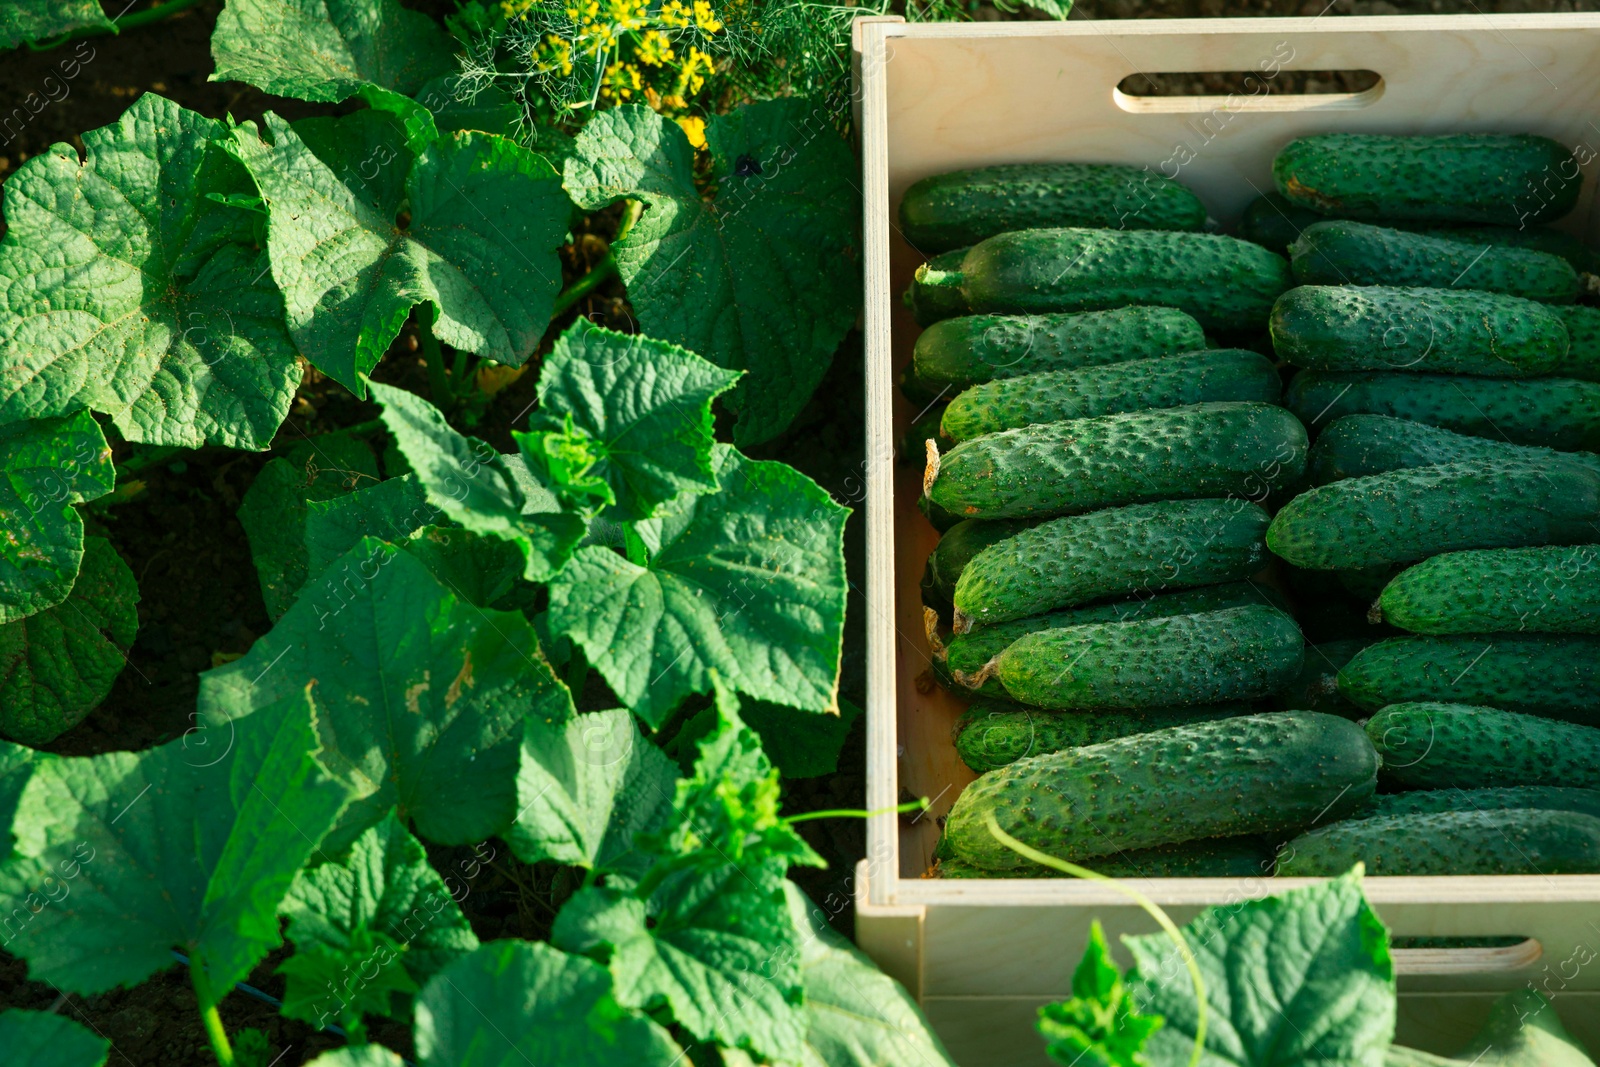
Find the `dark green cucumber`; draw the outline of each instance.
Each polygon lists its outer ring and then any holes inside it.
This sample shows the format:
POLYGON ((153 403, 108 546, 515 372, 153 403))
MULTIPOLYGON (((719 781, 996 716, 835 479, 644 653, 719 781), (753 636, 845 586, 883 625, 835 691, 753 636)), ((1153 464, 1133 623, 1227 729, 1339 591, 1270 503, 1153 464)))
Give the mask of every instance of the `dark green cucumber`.
POLYGON ((1569 212, 1576 203, 1582 180, 1577 164, 1568 148, 1546 137, 1479 133, 1436 136, 1397 136, 1333 133, 1295 139, 1280 150, 1272 165, 1276 189, 1292 201, 1337 217, 1370 221, 1405 219, 1521 226, 1554 220, 1569 212))
POLYGON ((951 609, 951 599, 960 575, 972 558, 984 549, 1029 528, 1031 523, 1025 520, 963 520, 944 532, 927 561, 922 584, 925 604, 942 609, 951 609))
POLYGON ((1319 711, 1352 719, 1364 718, 1364 712, 1344 698, 1338 691, 1338 676, 1341 669, 1362 649, 1373 642, 1369 639, 1347 638, 1307 645, 1303 665, 1297 676, 1272 699, 1276 707, 1283 710, 1301 709, 1319 711))
POLYGON ((1498 377, 1527 377, 1548 374, 1565 356, 1569 345, 1566 327, 1557 310, 1542 304, 1503 294, 1443 289, 1304 285, 1285 293, 1272 308, 1269 326, 1275 353, 1289 364, 1321 371, 1402 371, 1498 377))
POLYGON ((1304 639, 1290 616, 1272 607, 1246 606, 1201 614, 1092 624, 1039 631, 1021 637, 1000 653, 980 673, 996 676, 1012 700, 1038 707, 1071 710, 1179 707, 1261 698, 1282 689, 1297 675, 1303 663, 1304 639))
POLYGON ((918 181, 907 189, 898 208, 902 233, 909 244, 927 254, 969 245, 1003 232, 1044 227, 1106 227, 1129 230, 1199 230, 1205 226, 1208 213, 1191 190, 1146 168, 1114 164, 1056 163, 1026 163, 991 166, 936 175, 918 181))
POLYGON ((1557 309, 1567 327, 1570 341, 1567 355, 1551 373, 1564 377, 1592 382, 1600 381, 1600 308, 1584 305, 1569 305, 1557 309))
POLYGON ((942 437, 957 442, 984 434, 1036 424, 1139 410, 1166 408, 1213 401, 1255 401, 1277 403, 1282 393, 1282 382, 1272 362, 1259 354, 1245 349, 1218 349, 1069 370, 1039 373, 980 384, 964 391, 948 404, 941 422, 942 437))
POLYGON ((1365 862, 1368 876, 1567 874, 1600 872, 1600 818, 1568 811, 1507 809, 1485 811, 1425 813, 1345 820, 1296 837, 1280 848, 1275 874, 1286 877, 1330 877, 1342 874, 1359 862, 1365 862))
POLYGON ((1303 425, 1283 408, 1262 403, 1220 402, 1064 421, 989 434, 961 443, 942 456, 933 456, 924 474, 924 491, 931 501, 951 513, 973 518, 1043 517, 1161 499, 1236 496, 1259 501, 1303 475, 1308 445, 1303 425))
POLYGON ((1571 304, 1580 291, 1579 275, 1565 258, 1533 249, 1481 244, 1344 220, 1328 220, 1307 227, 1289 249, 1294 276, 1303 285, 1397 286, 1486 291, 1552 303, 1571 304))
POLYGON ((1257 198, 1246 207, 1239 224, 1239 236, 1279 254, 1287 254, 1289 247, 1306 227, 1327 220, 1328 216, 1296 203, 1275 192, 1257 198))
POLYGON ((1600 543, 1574 546, 1548 546, 1453 552, 1431 557, 1403 571, 1384 587, 1377 608, 1384 621, 1416 634, 1444 634, 1522 632, 1600 634, 1600 543))
POLYGON ((1360 413, 1389 415, 1449 429, 1464 434, 1569 451, 1600 448, 1600 384, 1565 378, 1511 380, 1437 374, 1387 373, 1340 373, 1303 371, 1290 382, 1284 402, 1309 427, 1323 425, 1347 415, 1360 413))
POLYGON ((918 508, 933 528, 941 533, 946 532, 959 522, 965 521, 963 517, 949 512, 935 505, 925 495, 918 498, 918 508))
POLYGON ((1585 452, 1561 452, 1543 447, 1511 444, 1501 440, 1460 434, 1442 428, 1392 416, 1359 414, 1340 417, 1321 432, 1309 451, 1308 472, 1313 485, 1409 468, 1459 462, 1525 461, 1539 463, 1570 461, 1600 474, 1600 456, 1585 452))
POLYGON ((1434 702, 1409 702, 1386 706, 1366 722, 1365 729, 1383 759, 1383 778, 1407 789, 1473 789, 1510 786, 1564 786, 1592 789, 1600 785, 1600 728, 1486 707, 1434 702))
POLYGON ((991 815, 1002 829, 1029 846, 1070 861, 1211 837, 1291 832, 1359 808, 1375 790, 1379 759, 1368 738, 1355 723, 1319 712, 1274 712, 1186 725, 1022 760, 978 777, 957 799, 946 822, 945 837, 955 857, 989 869, 1015 868, 1026 862, 992 836, 985 823, 991 815))
POLYGON ((1374 712, 1391 704, 1422 701, 1444 701, 1497 708, 1600 726, 1600 639, 1584 636, 1494 634, 1490 635, 1408 636, 1383 639, 1359 653, 1344 669, 1339 678, 1340 691, 1356 705, 1374 712))
POLYGON ((1374 795, 1364 808, 1350 817, 1373 817, 1436 812, 1517 809, 1568 811, 1600 817, 1600 789, 1559 786, 1508 786, 1510 787, 1421 789, 1404 792, 1374 795))
POLYGON ((955 272, 919 267, 918 277, 925 285, 959 284, 968 305, 974 312, 1016 314, 1108 309, 1131 304, 1158 304, 1186 311, 1208 329, 1256 329, 1266 320, 1273 301, 1293 284, 1287 260, 1258 246, 1232 237, 1189 232, 1068 229, 1024 230, 1000 234, 972 246, 955 272))
POLYGON ((916 339, 912 362, 901 385, 925 403, 941 396, 947 400, 970 386, 997 379, 1165 356, 1205 348, 1206 340, 1199 322, 1173 307, 1134 306, 1102 311, 1025 316, 973 315, 947 319, 929 326, 916 339))
POLYGON ((966 765, 979 774, 1014 762, 1020 759, 1093 744, 1173 726, 1251 714, 1255 709, 1243 702, 1177 709, 1153 709, 1137 712, 1106 711, 1081 713, 1045 711, 999 701, 980 701, 970 706, 955 725, 953 739, 957 753, 966 765))
POLYGON ((974 554, 960 574, 953 593, 954 629, 962 634, 975 625, 989 626, 1102 599, 1241 580, 1261 569, 1268 560, 1264 538, 1271 517, 1260 506, 1238 498, 1163 501, 1104 510, 1052 520, 995 541, 974 554))
MULTIPOLYGON (((922 278, 923 272, 920 268, 903 295, 903 302, 912 312, 914 320, 921 326, 929 326, 942 320, 967 314, 969 309, 958 284, 943 284, 924 282, 922 278)), ((961 248, 932 257, 925 266, 935 272, 935 277, 948 277, 938 272, 957 271, 969 249, 961 248)))
MULTIPOLYGON (((1097 872, 1110 878, 1156 878, 1259 877, 1269 875, 1273 867, 1275 850, 1263 837, 1247 836, 1211 839, 1147 849, 1130 850, 1114 856, 1097 857, 1087 865, 1097 872)), ((935 873, 941 878, 970 879, 1062 878, 1068 876, 1053 868, 1027 863, 1015 868, 990 870, 953 857, 940 857, 935 873)))

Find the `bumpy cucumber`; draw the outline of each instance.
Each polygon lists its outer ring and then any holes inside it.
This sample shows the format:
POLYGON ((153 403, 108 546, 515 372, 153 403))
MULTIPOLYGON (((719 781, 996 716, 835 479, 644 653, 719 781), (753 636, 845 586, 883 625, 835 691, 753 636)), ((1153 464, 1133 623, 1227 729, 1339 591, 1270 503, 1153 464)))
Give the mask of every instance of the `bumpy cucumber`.
POLYGON ((1600 639, 1584 636, 1498 635, 1404 636, 1381 640, 1361 652, 1345 667, 1339 678, 1340 691, 1355 704, 1369 711, 1404 702, 1443 701, 1497 708, 1600 726, 1600 639))
POLYGON ((919 280, 931 285, 959 284, 969 306, 976 312, 1021 313, 1098 310, 1139 303, 1172 306, 1189 313, 1206 328, 1253 328, 1265 321, 1273 301, 1293 284, 1287 261, 1255 244, 1224 236, 1189 232, 1068 229, 1020 230, 991 237, 970 248, 956 272, 944 273, 927 265, 918 269, 919 280))
POLYGON ((999 701, 978 701, 968 708, 954 727, 954 745, 959 756, 968 767, 981 773, 1030 757, 1103 742, 1174 726, 1251 714, 1255 709, 1245 702, 1176 709, 1153 709, 1136 712, 1107 711, 1082 713, 1044 711, 999 701))
MULTIPOLYGON (((903 295, 903 300, 918 324, 926 327, 948 318, 965 315, 970 310, 958 284, 943 284, 923 281, 923 272, 919 270, 903 295)), ((961 248, 932 257, 926 265, 936 278, 949 277, 941 272, 958 270, 968 250, 961 248)))
POLYGON ((1269 326, 1276 355, 1293 365, 1323 371, 1403 371, 1499 377, 1526 377, 1548 374, 1567 353, 1568 337, 1564 322, 1554 309, 1535 302, 1501 294, 1441 289, 1307 285, 1286 292, 1273 306, 1269 326))
POLYGON ((1282 689, 1297 675, 1303 663, 1304 639, 1291 617, 1273 607, 1247 606, 1200 614, 1043 630, 1021 637, 996 656, 984 670, 998 677, 1010 698, 1033 706, 1065 710, 1118 709, 1189 706, 1260 698, 1282 689))
POLYGON ((1344 479, 1383 473, 1394 470, 1459 462, 1527 461, 1536 463, 1573 462, 1600 474, 1600 456, 1585 452, 1561 452, 1543 447, 1511 444, 1502 440, 1466 435, 1423 423, 1389 416, 1359 414, 1340 417, 1322 431, 1310 449, 1308 471, 1312 484, 1319 485, 1344 479))
POLYGON ((1399 563, 1462 549, 1581 543, 1595 538, 1594 522, 1600 518, 1600 474, 1566 462, 1543 464, 1467 461, 1392 471, 1320 485, 1294 498, 1279 511, 1267 533, 1267 543, 1274 553, 1298 567, 1341 570, 1399 563))
POLYGON ((1568 811, 1507 809, 1502 810, 1423 813, 1347 820, 1306 833, 1287 842, 1280 851, 1275 873, 1287 877, 1327 877, 1341 874, 1363 861, 1368 875, 1574 874, 1600 871, 1600 818, 1568 811))
POLYGON ((1259 505, 1235 498, 1159 501, 1055 519, 991 543, 972 556, 957 581, 953 597, 955 631, 964 633, 975 624, 988 626, 1107 598, 1240 580, 1261 569, 1268 560, 1264 538, 1271 517, 1259 505))
POLYGON ((997 379, 1158 357, 1205 348, 1206 341, 1202 328, 1194 318, 1172 307, 1132 306, 1103 311, 1022 316, 969 315, 934 323, 919 335, 901 387, 925 403, 941 396, 947 399, 973 385, 997 379))
POLYGON ((1600 790, 1566 786, 1510 786, 1512 787, 1422 789, 1373 796, 1366 806, 1350 817, 1373 817, 1436 812, 1517 809, 1569 811, 1600 817, 1600 790))
MULTIPOLYGON (((1211 839, 1147 849, 1128 850, 1117 855, 1094 858, 1088 865, 1097 872, 1111 878, 1254 877, 1269 875, 1273 867, 1275 850, 1264 837, 1246 836, 1211 839)), ((1027 863, 1019 867, 997 870, 982 868, 953 856, 940 857, 935 873, 942 878, 1059 878, 1068 876, 1053 868, 1027 863)))
POLYGON ((1442 634, 1528 632, 1600 634, 1600 543, 1574 546, 1548 546, 1456 552, 1435 556, 1404 570, 1387 584, 1377 602, 1383 620, 1413 633, 1442 634))
POLYGON ((1393 136, 1336 133, 1310 136, 1289 142, 1274 159, 1273 174, 1278 191, 1295 202, 1338 217, 1371 221, 1404 219, 1520 226, 1557 219, 1574 208, 1581 184, 1579 169, 1569 149, 1550 139, 1531 135, 1465 134, 1438 136, 1393 136))
POLYGON ((1274 696, 1274 706, 1284 710, 1302 709, 1320 711, 1352 719, 1364 718, 1364 713, 1340 694, 1337 685, 1339 672, 1360 650, 1372 642, 1368 639, 1348 638, 1307 645, 1303 666, 1289 685, 1274 696))
POLYGON ((1246 207, 1239 224, 1239 236, 1281 254, 1287 254, 1288 249, 1306 227, 1327 220, 1328 216, 1296 203, 1275 192, 1257 198, 1246 207))
POLYGON ((1413 702, 1388 705, 1367 721, 1365 729, 1382 757, 1384 778, 1408 789, 1471 789, 1507 786, 1565 786, 1587 788, 1600 787, 1600 728, 1492 708, 1437 702, 1413 702))
POLYGON ((1568 329, 1569 345, 1567 356, 1557 364, 1552 373, 1565 377, 1593 382, 1600 381, 1600 308, 1583 305, 1568 305, 1557 309, 1568 329))
POLYGON ((923 480, 928 499, 950 513, 972 518, 1043 517, 1161 499, 1236 496, 1257 501, 1303 476, 1307 449, 1305 427, 1284 409, 1263 403, 1221 402, 1071 420, 1004 431, 966 441, 930 462, 923 480))
POLYGON ((1565 378, 1510 380, 1455 375, 1400 373, 1340 373, 1303 371, 1291 381, 1284 402, 1308 426, 1324 426, 1333 420, 1356 413, 1383 414, 1430 424, 1465 434, 1565 450, 1600 448, 1600 384, 1565 378))
POLYGON ((1191 190, 1148 169, 1116 164, 1030 163, 991 166, 936 175, 918 181, 905 191, 899 210, 902 233, 910 244, 928 254, 975 243, 1005 231, 1050 227, 1109 227, 1118 229, 1197 230, 1204 227, 1207 217, 1204 206, 1191 190))
POLYGON ((1270 834, 1302 829, 1320 817, 1335 819, 1360 807, 1375 790, 1379 759, 1368 738, 1355 723, 1317 712, 1269 713, 1186 725, 1022 760, 981 776, 959 795, 944 827, 946 840, 955 857, 989 869, 1015 868, 1026 862, 987 832, 986 820, 991 814, 1002 829, 1033 848, 1073 861, 1135 849, 1236 834, 1270 834))
POLYGON ((1029 528, 1031 523, 1025 520, 963 520, 944 532, 927 561, 922 582, 924 602, 941 609, 950 607, 951 598, 963 569, 981 551, 1029 528))
POLYGON ((1282 393, 1282 382, 1273 363, 1257 353, 1242 349, 1218 349, 998 380, 969 388, 950 402, 940 423, 943 437, 957 442, 988 433, 1035 424, 1140 410, 1174 407, 1210 401, 1255 401, 1277 403, 1282 393))
POLYGON ((1571 303, 1581 290, 1578 274, 1565 258, 1533 249, 1486 245, 1344 220, 1329 220, 1306 227, 1289 249, 1294 276, 1302 285, 1400 286, 1487 291, 1553 303, 1571 303))
MULTIPOLYGON (((918 507, 931 526, 942 534, 964 520, 963 516, 953 514, 935 505, 925 495, 918 498, 918 507)), ((924 456, 927 454, 924 448, 924 456)))
POLYGON ((998 679, 989 677, 972 689, 956 682, 955 675, 968 680, 977 675, 987 663, 1021 636, 1043 630, 1092 623, 1186 615, 1248 605, 1263 605, 1285 608, 1285 603, 1267 588, 1250 582, 1237 582, 1083 607, 979 628, 954 636, 946 647, 935 643, 934 674, 947 688, 1005 699, 1006 693, 998 679))

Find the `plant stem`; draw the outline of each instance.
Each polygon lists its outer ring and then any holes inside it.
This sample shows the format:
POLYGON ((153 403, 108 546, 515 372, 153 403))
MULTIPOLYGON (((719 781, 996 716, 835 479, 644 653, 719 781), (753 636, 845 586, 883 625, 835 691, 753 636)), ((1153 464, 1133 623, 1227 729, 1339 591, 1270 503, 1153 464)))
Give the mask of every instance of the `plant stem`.
POLYGON ((191 980, 196 993, 201 1017, 212 1048, 220 1067, 234 1067, 236 1060, 222 1022, 199 956, 195 954, 189 961, 191 980))
POLYGON ((617 274, 617 264, 610 251, 584 275, 577 279, 555 298, 551 319, 557 318, 601 285, 617 274))
POLYGON ((54 40, 43 42, 29 42, 29 49, 36 51, 47 51, 74 40, 105 35, 119 35, 124 29, 135 29, 161 20, 198 4, 201 0, 169 0, 167 2, 136 13, 124 15, 112 21, 111 27, 90 26, 71 31, 54 40))
POLYGON ((433 403, 443 411, 453 406, 454 397, 444 364, 442 349, 433 331, 437 313, 432 303, 425 303, 417 310, 417 319, 419 343, 425 357, 433 403))
POLYGON ((835 817, 866 818, 890 812, 903 813, 919 810, 926 810, 931 804, 926 796, 918 799, 890 807, 872 811, 857 809, 827 809, 808 812, 783 818, 789 824, 818 819, 835 817))

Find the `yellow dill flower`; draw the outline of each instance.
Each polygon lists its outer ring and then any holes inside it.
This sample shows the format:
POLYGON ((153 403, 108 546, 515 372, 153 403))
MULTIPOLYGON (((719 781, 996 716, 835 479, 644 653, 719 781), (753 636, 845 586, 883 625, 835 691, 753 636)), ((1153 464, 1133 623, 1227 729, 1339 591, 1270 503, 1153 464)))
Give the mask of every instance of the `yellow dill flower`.
POLYGON ((676 57, 671 45, 671 38, 659 30, 649 30, 641 36, 634 58, 639 62, 648 66, 656 67, 670 62, 676 57))
POLYGON ((668 28, 687 28, 693 21, 691 10, 680 0, 669 0, 662 7, 658 16, 662 24, 668 28))
POLYGON ((699 29, 709 34, 718 32, 723 28, 723 24, 717 17, 710 3, 706 0, 694 0, 694 11, 695 21, 699 29))
POLYGON ((618 61, 607 66, 601 88, 601 97, 618 101, 625 101, 641 88, 642 82, 638 69, 622 61, 618 61))
POLYGON ((690 116, 676 118, 677 123, 683 130, 692 146, 698 149, 703 149, 707 147, 705 132, 706 125, 703 118, 690 116))

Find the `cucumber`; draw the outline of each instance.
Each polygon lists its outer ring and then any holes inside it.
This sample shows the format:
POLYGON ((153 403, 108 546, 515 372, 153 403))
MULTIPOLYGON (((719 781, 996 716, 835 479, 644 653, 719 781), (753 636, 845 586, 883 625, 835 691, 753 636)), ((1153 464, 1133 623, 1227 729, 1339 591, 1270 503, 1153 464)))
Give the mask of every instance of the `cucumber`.
MULTIPOLYGON (((1261 837, 1246 835, 1237 837, 1210 839, 1147 849, 1130 850, 1114 856, 1097 857, 1088 865, 1097 872, 1110 878, 1159 878, 1258 877, 1271 874, 1276 850, 1261 837)), ((982 878, 1060 878, 1069 876, 1053 868, 1027 863, 1018 867, 1000 870, 989 870, 952 856, 940 858, 934 872, 941 878, 961 879, 982 878)))
POLYGON ((1258 246, 1232 237, 1189 232, 1082 229, 1027 229, 997 235, 972 246, 956 270, 947 272, 927 264, 918 268, 918 278, 926 285, 959 285, 968 306, 975 312, 1017 314, 1108 309, 1130 304, 1158 304, 1177 308, 1193 316, 1205 329, 1255 328, 1267 319, 1273 301, 1293 284, 1287 260, 1258 246))
POLYGON ((1280 150, 1272 165, 1276 189, 1293 202, 1339 217, 1369 221, 1399 219, 1492 224, 1518 227, 1557 219, 1574 208, 1582 182, 1577 163, 1568 148, 1546 137, 1479 133, 1436 136, 1398 136, 1334 133, 1295 139, 1280 150))
POLYGON ((1258 501, 1303 476, 1308 446, 1304 426, 1284 409, 1259 402, 1217 402, 1176 408, 1118 414, 1032 426, 986 435, 961 443, 942 456, 933 455, 923 477, 925 493, 933 503, 953 514, 971 518, 1044 517, 1161 499, 1236 496, 1258 501))
POLYGON ((1577 464, 1467 461, 1392 471, 1325 484, 1297 496, 1279 511, 1267 533, 1270 550, 1297 567, 1343 570, 1406 562, 1453 550, 1581 543, 1595 538, 1594 522, 1600 515, 1600 475, 1577 464))
POLYGON ((1373 642, 1369 639, 1347 638, 1307 645, 1303 665, 1296 677, 1273 697, 1276 707, 1283 710, 1301 709, 1319 711, 1351 719, 1364 718, 1365 713, 1341 695, 1337 686, 1339 672, 1362 649, 1373 642))
POLYGON ((1037 373, 973 386, 956 397, 946 408, 941 424, 942 437, 957 442, 984 434, 1035 424, 1139 410, 1166 408, 1211 401, 1255 401, 1276 403, 1282 395, 1282 382, 1272 362, 1259 354, 1245 349, 1219 349, 1070 370, 1037 373))
POLYGON ((1342 874, 1359 862, 1365 862, 1367 876, 1400 875, 1458 875, 1571 874, 1600 872, 1600 818, 1568 811, 1508 809, 1484 811, 1424 813, 1347 820, 1295 837, 1280 849, 1275 874, 1285 877, 1330 877, 1342 874))
POLYGON ((927 561, 922 582, 925 603, 938 608, 947 609, 961 573, 974 556, 986 548, 1028 529, 1032 524, 1025 520, 963 520, 944 532, 927 561))
POLYGON ((1153 709, 1137 712, 1106 712, 1075 713, 1044 711, 998 701, 980 701, 970 706, 955 725, 953 739, 957 753, 968 768, 981 773, 1033 756, 1094 744, 1172 726, 1251 714, 1255 709, 1242 702, 1178 709, 1153 709))
POLYGON ((1600 786, 1600 728, 1485 707, 1435 702, 1413 702, 1388 705, 1367 721, 1365 728, 1383 760, 1383 779, 1408 789, 1470 789, 1513 786, 1564 786, 1590 789, 1600 786))
MULTIPOLYGON (((923 282, 923 272, 920 268, 903 295, 903 303, 910 309, 917 324, 926 327, 945 319, 968 314, 969 309, 958 285, 923 282)), ((935 278, 942 277, 941 272, 958 270, 968 249, 961 248, 932 257, 926 265, 933 272, 935 278)))
POLYGON ((1357 414, 1340 417, 1324 430, 1310 448, 1308 474, 1313 485, 1396 470, 1456 462, 1528 461, 1537 463, 1572 462, 1600 474, 1600 456, 1585 452, 1561 452, 1537 446, 1511 444, 1501 440, 1471 436, 1393 416, 1357 414))
POLYGON ((1501 294, 1443 289, 1304 285, 1285 293, 1272 308, 1269 326, 1275 353, 1291 365, 1322 371, 1405 371, 1497 377, 1526 377, 1547 374, 1565 357, 1569 343, 1565 323, 1554 309, 1535 302, 1501 294))
POLYGON ((1287 254, 1288 249, 1306 227, 1327 220, 1328 216, 1296 203, 1275 192, 1266 194, 1252 201, 1243 213, 1239 227, 1239 236, 1279 254, 1287 254))
POLYGON ((1362 413, 1390 415, 1481 437, 1566 450, 1593 450, 1600 446, 1600 384, 1565 378, 1514 380, 1436 374, 1388 373, 1335 373, 1303 371, 1291 381, 1283 401, 1307 426, 1322 425, 1350 414, 1362 413))
POLYGON ((941 533, 946 532, 958 523, 964 520, 962 516, 953 514, 933 504, 926 495, 918 497, 918 508, 933 528, 941 533))
POLYGON ((1006 231, 1048 227, 1107 227, 1129 230, 1199 230, 1205 226, 1208 213, 1191 190, 1146 168, 1114 164, 1058 163, 1028 163, 991 166, 940 174, 919 180, 907 189, 898 208, 902 234, 911 245, 927 254, 969 245, 1006 231))
POLYGON ((1496 635, 1405 636, 1385 639, 1362 651, 1345 667, 1339 678, 1340 691, 1352 702, 1371 712, 1392 704, 1419 701, 1442 701, 1491 707, 1600 726, 1600 639, 1584 636, 1496 635))
POLYGON ((1508 787, 1423 789, 1373 796, 1367 805, 1350 817, 1374 817, 1434 812, 1518 809, 1570 811, 1600 817, 1600 789, 1559 786, 1510 786, 1508 787))
POLYGON ((1346 720, 1311 711, 1269 713, 1186 725, 1025 759, 980 776, 959 795, 945 823, 945 837, 953 856, 983 868, 1008 870, 1026 862, 987 832, 986 818, 992 815, 1002 829, 1025 844, 1070 861, 1211 837, 1280 833, 1302 829, 1322 817, 1335 819, 1360 807, 1375 790, 1378 756, 1361 728, 1346 720))
POLYGON ((1560 376, 1592 382, 1600 381, 1600 308, 1583 305, 1570 305, 1556 308, 1568 330, 1569 346, 1567 356, 1557 364, 1552 373, 1560 376))
POLYGON ((901 386, 925 402, 942 396, 948 398, 973 385, 997 379, 1158 357, 1202 349, 1207 343, 1199 322, 1173 307, 1133 306, 1103 311, 1023 316, 969 315, 934 323, 919 335, 901 386))
POLYGON ((960 574, 953 593, 954 629, 963 634, 975 624, 987 626, 1102 599, 1245 579, 1268 562, 1264 536, 1271 517, 1258 505, 1235 498, 1159 501, 1055 519, 995 541, 975 553, 960 574))
POLYGON ((988 678, 973 690, 956 683, 954 675, 968 679, 978 674, 987 663, 1021 636, 1038 631, 1088 623, 1186 615, 1248 605, 1266 605, 1286 609, 1286 604, 1269 589, 1251 582, 1236 582, 1141 598, 1094 605, 979 628, 953 637, 945 647, 930 639, 934 648, 933 669, 941 684, 958 692, 972 692, 1003 699, 1007 696, 998 679, 988 678))
POLYGON ((1289 249, 1293 274, 1302 285, 1394 286, 1483 291, 1560 304, 1572 304, 1581 289, 1578 275, 1566 258, 1533 249, 1481 244, 1342 220, 1328 220, 1306 227, 1289 249))
POLYGON ((1377 603, 1382 620, 1416 634, 1447 634, 1518 632, 1600 634, 1600 543, 1574 546, 1548 546, 1453 552, 1432 557, 1402 571, 1384 589, 1377 603))
POLYGON ((1288 685, 1303 665, 1304 641, 1291 616, 1271 607, 1246 606, 1193 615, 1090 624, 1038 631, 1015 640, 978 673, 998 677, 1010 698, 1032 706, 1069 710, 1181 707, 1266 697, 1288 685))

